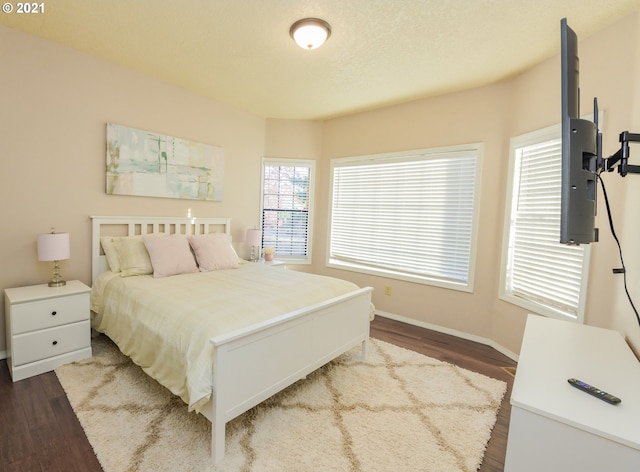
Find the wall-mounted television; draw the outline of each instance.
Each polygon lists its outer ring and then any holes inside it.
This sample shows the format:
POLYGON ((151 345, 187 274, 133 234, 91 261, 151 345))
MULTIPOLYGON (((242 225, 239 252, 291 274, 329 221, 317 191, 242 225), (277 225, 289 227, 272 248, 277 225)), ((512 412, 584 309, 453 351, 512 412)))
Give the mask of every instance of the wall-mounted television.
MULTIPOLYGON (((579 60, 578 56, 577 35, 568 25, 566 18, 561 21, 561 73, 562 117, 562 173, 560 242, 567 244, 583 244, 598 241, 598 231, 595 226, 598 160, 598 131, 596 123, 580 118, 579 60)), ((597 119, 597 104, 594 111, 594 119, 597 119)))
POLYGON ((626 273, 620 242, 616 235, 614 228, 604 184, 599 175, 603 172, 612 172, 616 163, 618 172, 623 178, 629 173, 640 173, 640 165, 628 165, 629 153, 629 143, 640 142, 640 134, 623 131, 619 136, 621 147, 616 153, 607 158, 602 158, 602 136, 598 128, 598 112, 597 99, 594 98, 594 122, 580 118, 579 64, 577 38, 575 32, 569 27, 566 18, 561 20, 561 73, 562 149, 561 208, 560 242, 566 244, 586 244, 598 241, 598 230, 595 226, 597 187, 598 181, 602 184, 602 188, 612 234, 618 246, 622 268, 613 269, 613 272, 623 274, 625 291, 640 326, 640 317, 627 288, 626 273))
POLYGON ((616 163, 618 172, 623 178, 629 173, 640 173, 640 166, 628 164, 629 154, 629 143, 640 142, 640 134, 623 131, 619 136, 621 147, 616 153, 607 158, 602 158, 602 136, 598 128, 598 101, 594 97, 594 122, 580 118, 579 64, 577 38, 576 34, 568 25, 565 17, 561 22, 561 97, 562 119, 562 161, 560 242, 566 244, 584 244, 598 241, 598 230, 595 226, 597 187, 600 172, 612 172, 616 163))

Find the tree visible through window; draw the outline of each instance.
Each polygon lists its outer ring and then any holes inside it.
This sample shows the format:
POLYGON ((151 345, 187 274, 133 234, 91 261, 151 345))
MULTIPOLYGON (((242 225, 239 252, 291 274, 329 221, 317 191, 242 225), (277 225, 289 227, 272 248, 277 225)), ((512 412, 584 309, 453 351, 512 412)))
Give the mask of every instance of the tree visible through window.
POLYGON ((273 247, 278 258, 290 258, 306 260, 310 260, 310 222, 312 173, 314 168, 313 161, 283 160, 265 159, 263 167, 262 236, 262 247, 273 247))

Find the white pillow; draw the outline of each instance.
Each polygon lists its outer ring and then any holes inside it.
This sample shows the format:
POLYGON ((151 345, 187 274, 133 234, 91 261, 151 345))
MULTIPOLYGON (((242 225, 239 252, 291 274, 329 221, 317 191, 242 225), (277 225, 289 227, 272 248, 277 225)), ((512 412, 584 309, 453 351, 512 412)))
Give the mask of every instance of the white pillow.
POLYGON ((198 272, 198 268, 186 237, 187 236, 175 234, 173 235, 158 236, 148 235, 143 236, 144 244, 148 252, 153 270, 154 277, 157 278, 188 273, 198 272))
POLYGON ((153 270, 149 256, 141 237, 123 237, 115 240, 115 246, 117 250, 119 258, 120 272, 122 277, 151 274, 153 270))
POLYGON ((189 243, 194 250, 200 271, 209 271, 223 269, 239 268, 238 256, 230 243, 229 238, 226 234, 218 233, 210 233, 212 234, 189 236, 188 239, 189 243))
POLYGON ((120 272, 120 268, 119 257, 116 245, 116 242, 123 237, 103 236, 100 239, 101 245, 105 254, 110 271, 116 273, 120 272))

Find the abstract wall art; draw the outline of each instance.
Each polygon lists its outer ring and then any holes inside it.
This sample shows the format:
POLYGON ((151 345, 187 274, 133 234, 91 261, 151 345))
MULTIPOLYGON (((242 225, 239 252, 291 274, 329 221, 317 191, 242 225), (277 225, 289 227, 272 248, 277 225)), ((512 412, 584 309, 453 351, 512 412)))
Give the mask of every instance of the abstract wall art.
POLYGON ((127 195, 217 201, 223 201, 224 152, 223 148, 120 125, 107 123, 106 178, 106 193, 110 195, 127 195))

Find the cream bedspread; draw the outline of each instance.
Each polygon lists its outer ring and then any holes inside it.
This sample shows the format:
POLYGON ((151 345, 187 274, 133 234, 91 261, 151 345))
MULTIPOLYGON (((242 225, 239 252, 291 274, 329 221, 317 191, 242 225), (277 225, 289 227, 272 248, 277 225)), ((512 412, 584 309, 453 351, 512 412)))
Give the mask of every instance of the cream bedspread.
POLYGON ((107 272, 96 281, 92 290, 93 328, 108 335, 119 347, 122 352, 143 368, 145 372, 184 400, 191 410, 199 411, 212 395, 212 371, 214 347, 209 341, 212 337, 250 326, 269 319, 358 289, 353 283, 338 279, 269 267, 261 264, 247 263, 236 269, 187 274, 163 278, 148 276, 123 277, 107 272))

